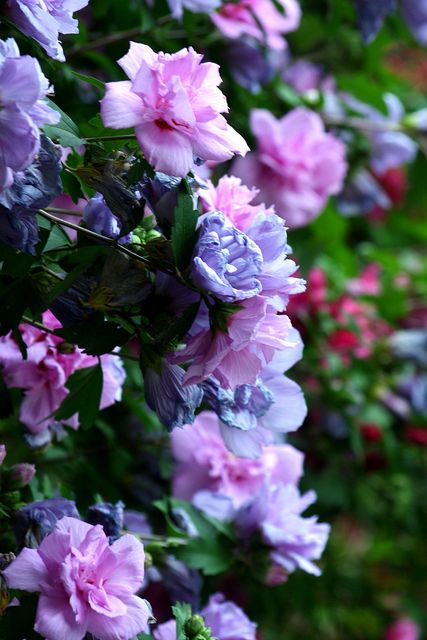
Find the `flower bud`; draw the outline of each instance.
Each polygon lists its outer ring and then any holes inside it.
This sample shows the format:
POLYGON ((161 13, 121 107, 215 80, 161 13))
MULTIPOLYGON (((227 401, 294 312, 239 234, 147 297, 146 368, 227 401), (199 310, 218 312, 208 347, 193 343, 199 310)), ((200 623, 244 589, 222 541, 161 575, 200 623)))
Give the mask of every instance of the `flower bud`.
POLYGON ((11 484, 13 488, 22 488, 28 485, 31 481, 36 473, 36 469, 35 465, 26 463, 20 463, 13 466, 10 470, 10 476, 11 484))

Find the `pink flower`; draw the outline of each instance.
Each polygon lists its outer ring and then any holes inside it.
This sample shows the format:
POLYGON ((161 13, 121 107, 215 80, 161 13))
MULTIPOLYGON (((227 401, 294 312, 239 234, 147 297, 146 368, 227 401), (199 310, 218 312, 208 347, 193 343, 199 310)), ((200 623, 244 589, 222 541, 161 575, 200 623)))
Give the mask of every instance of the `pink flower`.
POLYGON ((214 211, 221 211, 231 223, 238 229, 244 232, 248 229, 259 213, 270 214, 274 214, 274 207, 266 208, 263 203, 256 205, 250 203, 255 199, 259 192, 254 186, 250 189, 242 183, 241 179, 234 176, 225 175, 218 182, 216 188, 210 180, 207 182, 208 188, 199 190, 199 195, 205 212, 214 211))
POLYGON ((156 53, 147 45, 131 42, 129 52, 118 62, 131 80, 106 84, 106 94, 101 103, 101 113, 104 124, 115 129, 135 127, 135 134, 148 162, 157 170, 175 176, 184 176, 192 169, 194 158, 222 162, 229 159, 235 154, 245 155, 248 150, 247 142, 229 125, 221 114, 228 111, 226 99, 218 86, 221 82, 218 66, 212 63, 202 63, 202 55, 196 53, 191 47, 172 54, 156 53))
POLYGON ((205 411, 198 415, 193 425, 187 425, 180 429, 175 429, 171 434, 173 455, 177 463, 173 480, 173 495, 181 499, 190 500, 201 491, 207 491, 218 493, 231 499, 234 507, 238 507, 260 489, 266 477, 273 483, 288 483, 297 484, 302 475, 303 454, 290 445, 274 445, 263 447, 261 456, 255 460, 237 457, 226 448, 220 430, 218 417, 213 412, 205 411))
POLYGON ((298 28, 301 17, 301 10, 297 0, 277 0, 283 11, 278 8, 273 0, 241 0, 237 2, 228 2, 223 4, 218 12, 211 15, 211 19, 220 31, 229 38, 238 39, 246 35, 268 45, 271 49, 282 50, 287 46, 282 34, 294 31, 298 28))
POLYGON ((0 466, 1 466, 7 454, 6 446, 4 444, 0 444, 0 466))
POLYGON ((379 279, 380 271, 379 265, 375 263, 369 263, 358 277, 351 280, 347 283, 347 288, 348 292, 355 296, 364 295, 377 296, 381 290, 381 284, 379 279))
MULTIPOLYGON (((98 364, 98 358, 85 355, 78 347, 71 351, 61 349, 62 338, 28 324, 21 324, 20 329, 23 340, 27 347, 27 360, 23 359, 18 345, 11 333, 0 339, 0 364, 5 383, 9 388, 20 388, 25 390, 24 397, 20 409, 20 421, 35 435, 46 429, 53 420, 52 414, 57 410, 69 392, 65 385, 68 379, 76 370, 98 364)), ((108 354, 100 357, 103 374, 103 386, 100 405, 101 410, 121 399, 121 390, 125 375, 123 366, 119 358, 108 354)), ((43 324, 50 329, 60 328, 61 324, 49 310, 43 314, 43 324)), ((78 427, 77 414, 63 422, 74 429, 78 427)))
POLYGON ((224 388, 232 388, 244 384, 255 384, 257 377, 264 365, 272 360, 275 351, 293 347, 294 343, 287 338, 292 327, 289 318, 284 315, 277 315, 275 310, 264 298, 256 297, 240 303, 242 308, 229 317, 227 332, 219 331, 212 333, 209 328, 203 330, 189 340, 183 349, 174 353, 171 359, 176 363, 191 361, 184 378, 184 384, 196 384, 213 375, 224 388))
POLYGON ((151 616, 151 609, 147 602, 134 595, 141 587, 144 576, 144 545, 131 535, 125 535, 110 545, 101 525, 93 526, 74 518, 64 517, 57 524, 53 532, 44 539, 38 549, 24 548, 19 555, 3 573, 9 588, 40 593, 34 630, 47 640, 82 640, 88 631, 100 640, 128 640, 145 629, 151 616))
POLYGON ((420 636, 420 628, 412 619, 408 618, 401 618, 387 628, 384 638, 384 640, 417 640, 420 636))
POLYGON ((249 185, 256 185, 260 190, 259 199, 275 206, 277 214, 285 219, 289 227, 297 227, 305 225, 320 214, 330 195, 337 194, 341 190, 347 167, 345 160, 345 145, 332 134, 326 133, 322 121, 316 113, 304 108, 296 108, 278 121, 268 110, 253 110, 251 114, 251 126, 257 140, 257 151, 248 155, 245 159, 238 159, 233 166, 233 172, 249 185))

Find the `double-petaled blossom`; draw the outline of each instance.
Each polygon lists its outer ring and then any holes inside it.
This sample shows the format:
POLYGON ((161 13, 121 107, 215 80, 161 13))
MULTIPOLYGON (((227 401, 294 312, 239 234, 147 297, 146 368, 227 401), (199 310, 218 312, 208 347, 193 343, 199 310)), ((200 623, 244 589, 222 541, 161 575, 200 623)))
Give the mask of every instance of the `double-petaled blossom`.
POLYGON ((218 211, 222 212, 229 221, 238 229, 245 232, 259 213, 271 214, 275 212, 273 206, 267 209, 263 203, 255 205, 253 202, 260 191, 254 187, 250 189, 242 183, 241 179, 231 175, 226 175, 221 177, 216 186, 209 180, 207 183, 207 188, 200 189, 198 194, 205 212, 218 211))
POLYGON ((173 455, 177 463, 173 479, 173 492, 176 497, 186 500, 195 500, 198 506, 203 506, 203 502, 207 497, 206 492, 219 494, 229 499, 234 507, 239 507, 260 489, 266 477, 273 483, 288 483, 297 484, 302 475, 303 455, 290 445, 272 445, 263 447, 260 457, 255 460, 235 456, 227 450, 221 434, 218 417, 213 412, 205 411, 198 415, 193 425, 187 425, 182 429, 176 430, 171 434, 173 455))
POLYGON ((320 214, 330 196, 339 193, 342 187, 347 167, 345 160, 345 145, 331 133, 326 133, 320 115, 300 106, 280 119, 276 119, 269 111, 262 109, 252 111, 250 120, 252 129, 257 141, 257 150, 243 159, 238 159, 233 166, 233 173, 241 178, 249 186, 255 185, 260 191, 259 198, 268 205, 274 205, 278 215, 283 218, 291 228, 305 225, 320 214))
POLYGON ((324 523, 318 523, 316 516, 308 517, 303 517, 302 513, 315 502, 316 496, 312 490, 302 496, 296 486, 292 484, 276 484, 266 483, 251 500, 243 504, 236 516, 236 529, 239 536, 244 539, 250 537, 258 531, 263 542, 270 550, 270 556, 273 567, 280 568, 287 574, 291 573, 299 568, 313 575, 320 575, 320 570, 313 561, 321 557, 329 536, 330 526, 324 523))
POLYGON ((213 375, 224 388, 232 388, 244 384, 255 384, 263 366, 271 361, 276 351, 293 347, 295 343, 289 337, 291 326, 289 318, 284 315, 277 315, 275 309, 263 297, 258 296, 240 302, 240 309, 228 317, 227 331, 218 330, 214 333, 208 328, 203 328, 197 334, 190 338, 182 349, 172 354, 171 359, 176 363, 191 362, 183 379, 184 384, 198 384, 213 375))
POLYGON ((198 238, 193 255, 190 276, 194 284, 202 290, 215 296, 226 303, 251 298, 261 292, 261 284, 258 278, 262 269, 262 254, 257 244, 231 224, 221 212, 210 212, 205 215, 200 225, 198 238))
POLYGON ((248 150, 247 144, 239 134, 229 126, 221 114, 228 110, 226 99, 218 86, 221 82, 218 66, 212 63, 202 63, 202 56, 189 47, 174 54, 156 53, 147 45, 131 42, 129 52, 118 62, 131 80, 106 84, 106 94, 101 103, 101 113, 104 124, 112 128, 135 128, 135 134, 147 160, 157 171, 176 176, 185 176, 192 167, 195 159, 224 162, 236 154, 244 155, 248 150))
POLYGON ((10 38, 4 41, 0 41, 0 192, 12 185, 15 173, 23 170, 31 164, 40 148, 40 138, 39 125, 56 123, 59 119, 59 114, 42 101, 49 90, 48 80, 43 74, 37 60, 31 56, 21 55, 14 39, 10 38))
POLYGON ((7 0, 8 12, 11 18, 20 29, 27 35, 33 38, 42 46, 49 56, 63 62, 65 59, 62 47, 59 41, 59 34, 75 34, 79 32, 77 20, 73 18, 73 13, 88 5, 89 0, 7 0))
POLYGON ((297 0, 279 0, 275 2, 271 0, 240 0, 236 2, 227 2, 223 4, 218 12, 211 15, 212 20, 217 28, 227 37, 233 39, 241 39, 244 35, 266 44, 270 49, 282 50, 287 46, 283 36, 297 29, 300 23, 301 15, 301 9, 297 0))
POLYGON ((150 368, 146 369, 144 375, 144 391, 146 401, 149 407, 155 411, 163 424, 170 430, 193 422, 195 415, 195 411, 202 401, 203 392, 200 386, 196 384, 183 385, 185 371, 179 366, 165 361, 160 366, 160 371, 150 368))
MULTIPOLYGON (((215 593, 210 598, 206 606, 201 610, 200 614, 204 619, 206 626, 210 628, 212 636, 220 640, 256 640, 256 624, 251 621, 240 607, 237 606, 234 602, 226 600, 224 596, 220 593, 215 593)), ((153 633, 155 640, 176 640, 177 635, 176 628, 176 620, 171 620, 158 626, 153 633)))
MULTIPOLYGON (((24 342, 27 347, 27 357, 24 361, 19 345, 11 333, 0 339, 0 365, 6 386, 25 390, 19 416, 22 423, 34 434, 40 433, 54 421, 53 415, 69 392, 65 385, 68 379, 76 370, 98 364, 98 358, 86 355, 77 347, 70 351, 62 348, 63 339, 54 335, 51 331, 45 331, 28 324, 21 324, 19 328, 24 342)), ((120 358, 106 354, 100 357, 103 375, 103 385, 100 405, 101 409, 111 405, 121 399, 121 391, 125 374, 120 358)), ((43 314, 43 322, 48 330, 59 329, 61 325, 52 313, 48 311, 43 314)), ((78 427, 77 414, 63 422, 74 429, 78 427)))
POLYGON ((82 640, 88 632, 100 640, 127 640, 145 630, 151 617, 151 609, 148 603, 134 594, 140 589, 144 578, 144 546, 134 536, 127 534, 117 540, 110 546, 106 535, 100 525, 93 526, 74 518, 64 517, 57 524, 53 532, 44 539, 38 549, 25 548, 3 573, 9 587, 40 593, 34 630, 47 640, 57 640, 62 637, 71 640, 82 640))

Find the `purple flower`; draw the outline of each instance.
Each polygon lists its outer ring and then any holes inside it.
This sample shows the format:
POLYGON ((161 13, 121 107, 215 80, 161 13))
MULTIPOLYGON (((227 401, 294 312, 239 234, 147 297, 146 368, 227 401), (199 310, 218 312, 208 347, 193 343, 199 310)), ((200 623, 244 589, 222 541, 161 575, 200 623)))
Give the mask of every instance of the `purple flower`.
POLYGON ((14 39, 10 38, 0 43, 0 191, 12 185, 15 172, 21 171, 30 165, 39 150, 40 144, 39 124, 59 122, 59 114, 46 105, 43 101, 49 89, 48 80, 43 74, 37 60, 27 55, 21 56, 17 45, 14 39))
MULTIPOLYGON (((401 132, 392 130, 372 133, 368 136, 371 143, 371 155, 370 159, 372 168, 376 174, 382 175, 390 169, 399 167, 413 160, 417 152, 418 147, 416 142, 407 135, 401 132)), ((345 96, 345 103, 353 110, 372 121, 394 124, 398 124, 405 114, 403 106, 398 97, 390 93, 384 94, 384 99, 387 109, 387 116, 385 116, 378 110, 356 99, 349 95, 345 96)))
POLYGON ((53 532, 45 538, 38 549, 25 548, 3 573, 9 588, 16 588, 32 592, 40 592, 34 630, 47 640, 57 640, 62 637, 71 640, 82 640, 88 632, 102 640, 128 639, 143 631, 151 617, 151 609, 148 603, 134 595, 141 587, 144 577, 144 545, 131 535, 125 535, 110 545, 101 525, 93 526, 73 518, 65 517, 58 522, 53 532))
POLYGON ((226 56, 229 70, 234 80, 249 91, 256 93, 260 91, 262 85, 270 81, 274 73, 274 67, 268 58, 268 51, 266 55, 258 45, 245 41, 236 41, 229 44, 226 51, 226 56))
POLYGON ((19 463, 10 468, 10 476, 13 483, 14 487, 21 488, 27 486, 31 481, 35 475, 36 471, 36 467, 32 464, 24 463, 19 463))
POLYGON ((303 455, 290 445, 272 445, 262 448, 260 457, 255 460, 235 456, 227 450, 221 434, 219 420, 213 412, 203 411, 197 417, 193 425, 185 425, 183 429, 176 430, 171 434, 173 455, 177 463, 174 473, 173 484, 174 496, 186 500, 191 500, 205 511, 204 506, 213 494, 228 498, 233 507, 239 507, 254 495, 261 487, 267 476, 271 482, 283 484, 289 483, 296 484, 302 475, 303 455))
POLYGON ((12 186, 0 193, 0 237, 2 241, 16 248, 29 253, 33 253, 39 237, 36 215, 37 210, 48 205, 62 189, 60 174, 62 168, 61 161, 61 150, 59 146, 53 144, 50 139, 42 135, 37 156, 32 164, 24 170, 16 173, 12 186))
POLYGON ((106 535, 110 538, 118 538, 123 527, 124 521, 124 503, 120 501, 115 504, 107 503, 101 503, 95 504, 89 507, 85 519, 88 523, 93 525, 100 524, 103 528, 106 535))
POLYGON ((324 69, 321 65, 313 63, 308 60, 303 59, 299 59, 289 65, 285 70, 283 74, 284 81, 296 90, 299 94, 304 94, 312 90, 327 91, 334 91, 335 87, 335 82, 333 77, 327 75, 324 69))
POLYGON ((263 259, 262 269, 259 277, 262 287, 262 296, 268 297, 269 303, 282 312, 287 306, 290 296, 305 291, 305 281, 300 278, 292 277, 298 267, 293 260, 286 258, 291 249, 288 244, 285 223, 278 215, 260 212, 252 224, 246 231, 247 236, 254 241, 261 251, 263 259))
MULTIPOLYGON (((211 596, 207 604, 199 614, 204 618, 206 626, 210 628, 212 635, 219 640, 256 640, 256 624, 251 621, 246 615, 241 608, 231 601, 227 601, 221 593, 217 593, 211 596)), ((155 640, 176 640, 176 620, 171 620, 158 626, 153 633, 155 640)))
POLYGON ((122 225, 121 222, 112 212, 101 193, 97 193, 88 201, 83 213, 83 220, 89 229, 99 234, 115 239, 121 238, 118 241, 123 244, 129 243, 131 239, 130 235, 120 237, 122 225))
POLYGON ((250 298, 260 293, 262 287, 258 277, 262 268, 262 254, 257 245, 243 233, 231 225, 221 212, 212 212, 205 215, 200 225, 199 238, 196 244, 193 257, 193 264, 190 275, 193 283, 201 289, 214 295, 223 301, 230 302, 250 298))
POLYGON ((266 483, 253 499, 241 507, 236 517, 236 530, 241 539, 249 538, 258 531, 265 545, 270 548, 270 557, 274 566, 279 566, 288 574, 299 568, 313 575, 320 575, 320 569, 312 562, 320 558, 326 545, 330 529, 328 524, 318 523, 316 516, 305 518, 300 515, 317 499, 315 494, 312 490, 301 496, 298 490, 293 484, 277 485, 266 483))
POLYGON ((204 619, 207 626, 211 628, 212 634, 222 640, 256 640, 256 624, 249 620, 243 610, 231 601, 226 601, 224 595, 217 593, 211 596, 207 604, 200 612, 204 619))
POLYGON ((144 375, 144 389, 146 401, 149 407, 155 411, 163 424, 170 430, 193 422, 196 408, 201 404, 203 392, 200 386, 193 384, 183 385, 185 371, 177 365, 163 362, 160 372, 147 368, 144 375))
POLYGON ((60 497, 32 502, 19 509, 15 515, 15 526, 14 530, 19 546, 37 546, 48 534, 52 532, 58 520, 66 516, 75 518, 79 518, 79 514, 73 501, 60 497))
POLYGON ((415 38, 421 45, 427 45, 427 4, 426 0, 402 0, 402 11, 404 18, 415 38))
POLYGON ((4 444, 0 444, 0 466, 1 466, 7 454, 6 446, 4 444))
POLYGON ((7 0, 10 17, 25 34, 35 39, 45 50, 49 56, 63 62, 65 59, 62 47, 59 41, 59 34, 78 34, 78 21, 72 17, 73 12, 81 9, 87 5, 90 0, 7 0))

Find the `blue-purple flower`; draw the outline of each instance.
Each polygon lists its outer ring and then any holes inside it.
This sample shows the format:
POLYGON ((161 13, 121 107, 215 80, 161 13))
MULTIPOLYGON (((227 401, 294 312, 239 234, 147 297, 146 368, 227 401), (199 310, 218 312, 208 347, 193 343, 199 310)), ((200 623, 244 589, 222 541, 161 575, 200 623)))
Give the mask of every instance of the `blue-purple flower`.
POLYGON ((120 238, 119 242, 124 244, 130 241, 130 234, 120 237, 122 226, 121 222, 112 212, 101 193, 96 193, 88 202, 84 210, 83 216, 83 220, 86 224, 88 228, 97 233, 115 239, 120 238))
POLYGON ((49 88, 48 80, 43 74, 37 60, 31 56, 25 55, 21 56, 17 45, 14 39, 10 38, 4 41, 0 41, 0 192, 12 185, 15 173, 23 170, 31 164, 40 148, 40 135, 38 126, 42 124, 52 124, 58 122, 59 114, 42 101, 48 92, 49 88))
POLYGON ((99 524, 103 527, 105 535, 111 538, 115 539, 119 537, 124 524, 124 503, 119 500, 116 504, 108 503, 98 503, 91 506, 88 509, 85 520, 90 524, 95 525, 99 524))
POLYGON ((273 485, 266 483, 253 499, 241 507, 236 517, 236 531, 241 538, 248 538, 257 532, 261 535, 262 540, 270 549, 270 556, 273 566, 280 567, 287 575, 299 568, 313 575, 320 575, 321 571, 313 561, 320 559, 328 539, 330 528, 328 524, 318 522, 316 516, 308 517, 303 517, 302 513, 316 500, 316 494, 311 490, 302 496, 295 485, 291 484, 273 485))
POLYGON ((422 45, 427 45, 427 0, 402 0, 402 12, 405 20, 409 28, 418 42, 422 45))
POLYGON ((167 0, 173 17, 179 19, 182 17, 184 8, 195 13, 210 13, 219 7, 221 3, 221 0, 167 0))
POLYGON ((33 547, 38 545, 44 537, 53 531, 58 520, 66 516, 75 518, 79 518, 79 514, 73 501, 60 497, 47 499, 33 502, 26 505, 16 512, 15 517, 15 525, 14 529, 18 544, 21 546, 33 547))
POLYGON ((73 13, 88 5, 89 0, 7 0, 10 17, 25 34, 35 39, 45 50, 49 56, 63 62, 65 59, 62 47, 59 41, 59 34, 75 34, 79 32, 77 20, 73 18, 73 13))
POLYGON ((251 298, 261 292, 262 286, 259 278, 262 268, 263 260, 260 248, 246 235, 231 224, 221 212, 211 212, 204 215, 200 226, 199 235, 194 252, 190 276, 194 284, 201 289, 214 295, 222 301, 231 302, 251 298))
POLYGON ((182 385, 185 372, 180 366, 164 362, 159 372, 153 369, 147 368, 144 375, 144 389, 146 402, 150 408, 156 412, 161 422, 170 430, 193 422, 195 417, 195 411, 202 401, 203 391, 199 385, 182 385))

